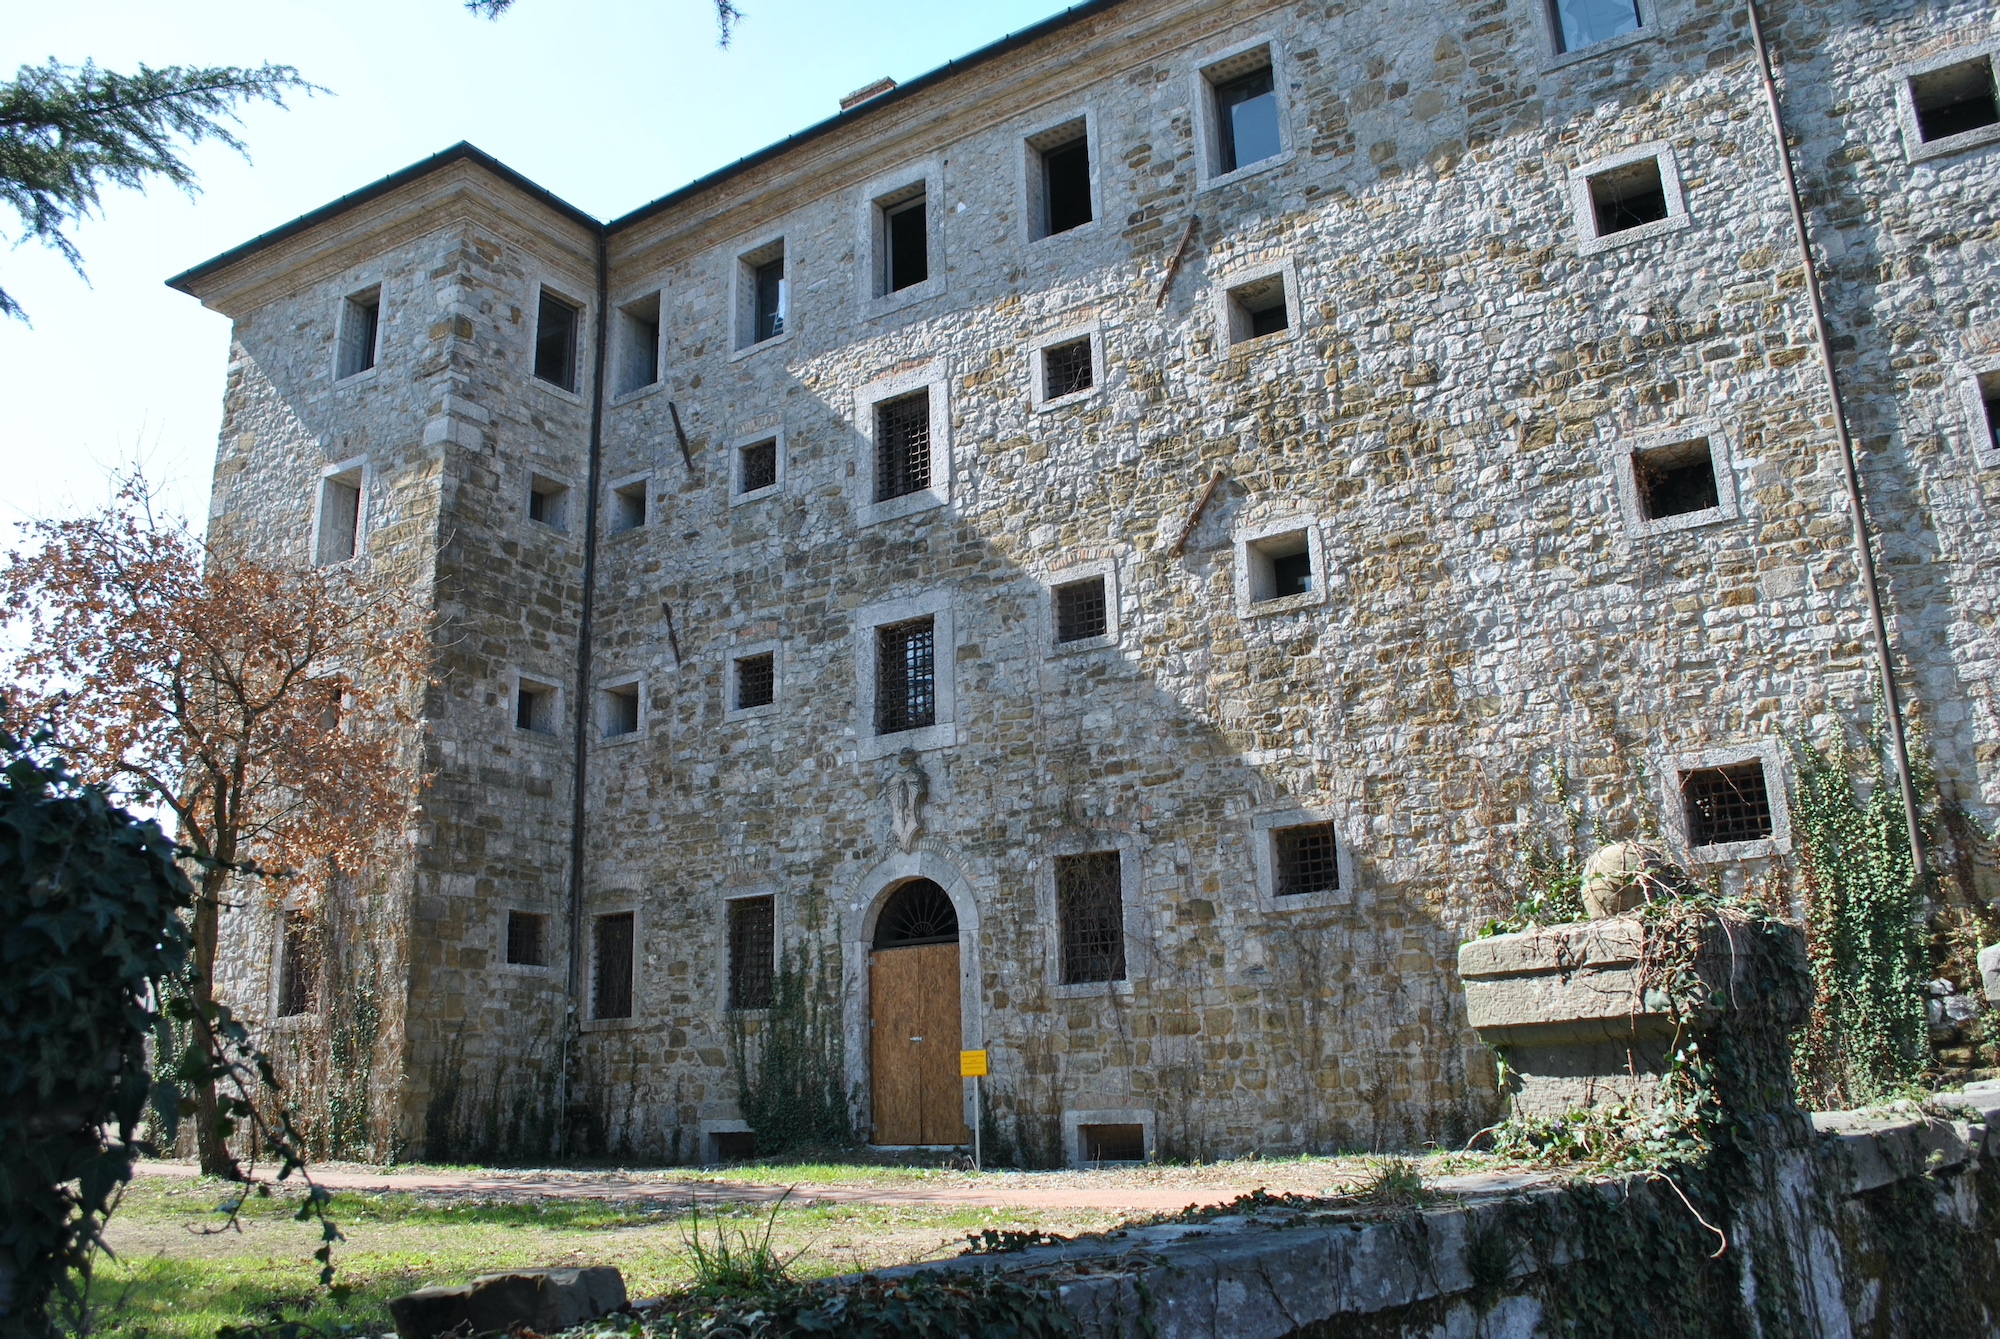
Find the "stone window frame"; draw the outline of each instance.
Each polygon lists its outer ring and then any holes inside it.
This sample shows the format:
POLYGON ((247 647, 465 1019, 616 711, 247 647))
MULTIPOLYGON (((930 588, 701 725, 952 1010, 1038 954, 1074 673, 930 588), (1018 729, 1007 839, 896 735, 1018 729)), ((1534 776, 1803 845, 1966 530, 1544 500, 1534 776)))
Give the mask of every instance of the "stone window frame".
POLYGON ((1093 558, 1081 557, 1074 561, 1043 568, 1038 577, 1038 625, 1041 642, 1040 650, 1043 659, 1058 659, 1115 650, 1121 645, 1122 626, 1120 602, 1121 590, 1118 559, 1114 555, 1093 558), (1106 632, 1103 636, 1062 643, 1057 641, 1058 624, 1055 588, 1101 576, 1105 582, 1106 632))
POLYGON ((614 541, 651 530, 658 521, 659 490, 654 487, 655 470, 649 468, 613 478, 606 482, 602 514, 608 522, 616 519, 617 501, 620 494, 636 485, 645 484, 644 518, 638 526, 613 530, 606 524, 607 538, 614 541))
POLYGON ((1989 425, 1980 384, 1982 378, 1990 376, 2000 377, 2000 352, 1968 360, 1961 364, 1958 375, 1957 395, 1965 426, 1969 432, 1973 458, 1977 469, 2000 469, 2000 447, 1994 446, 1994 433, 1989 425))
POLYGON ((553 535, 575 540, 580 534, 569 513, 576 503, 578 487, 573 476, 566 472, 542 466, 531 460, 522 469, 518 496, 521 524, 528 528, 527 534, 542 538, 553 535), (558 526, 532 517, 531 500, 538 480, 561 486, 565 491, 565 513, 562 525, 558 526))
POLYGON ((556 935, 560 919, 554 912, 529 906, 517 901, 501 903, 498 916, 494 920, 494 941, 491 960, 492 968, 504 974, 526 976, 544 976, 554 972, 564 959, 556 935), (545 921, 544 949, 547 960, 540 965, 507 961, 508 917, 514 913, 539 916, 545 921))
POLYGON ((854 728, 857 760, 872 760, 908 751, 927 752, 958 745, 960 738, 956 722, 956 647, 953 591, 940 587, 911 597, 877 603, 856 611, 852 636, 856 682, 856 714, 854 728), (926 617, 934 618, 935 723, 927 727, 887 734, 875 734, 878 628, 926 617))
POLYGON ((1540 68, 1546 73, 1661 37, 1663 32, 1659 0, 1637 0, 1642 25, 1637 31, 1597 42, 1571 51, 1562 51, 1553 0, 1528 0, 1538 11, 1538 23, 1548 56, 1540 68))
POLYGON ((1034 338, 1029 347, 1029 370, 1031 403, 1036 414, 1085 404, 1105 395, 1105 359, 1101 320, 1094 318, 1034 338), (1049 349, 1085 339, 1089 342, 1092 360, 1092 385, 1085 390, 1052 399, 1046 395, 1046 353, 1049 349))
MULTIPOLYGON (((1289 165, 1297 156, 1298 135, 1294 127, 1294 103, 1289 55, 1276 30, 1267 30, 1225 46, 1210 49, 1193 59, 1188 74, 1192 99, 1197 194, 1219 188, 1289 165), (1260 51, 1267 51, 1277 104, 1280 151, 1270 157, 1226 173, 1216 172, 1220 151, 1214 104, 1215 71, 1260 51)), ((1255 66, 1245 66, 1244 73, 1255 66)))
POLYGON ((1218 354, 1225 359, 1271 348, 1301 338, 1303 323, 1303 307, 1296 256, 1288 255, 1240 265, 1225 271, 1213 282, 1211 294, 1218 354), (1241 341, 1234 341, 1233 293, 1242 288, 1274 276, 1283 277, 1287 322, 1287 329, 1260 336, 1250 336, 1241 341))
POLYGON ((942 157, 931 156, 876 175, 858 190, 856 204, 856 255, 865 259, 857 268, 859 311, 864 321, 877 319, 940 296, 947 291, 942 157), (920 184, 925 201, 927 279, 896 292, 885 291, 888 240, 881 202, 920 184))
POLYGON ((730 903, 768 897, 772 902, 774 968, 782 965, 787 929, 785 897, 775 885, 761 884, 751 887, 733 889, 721 894, 716 903, 714 924, 718 930, 712 964, 714 972, 713 1015, 719 1020, 765 1018, 771 1012, 769 1008, 732 1010, 729 1006, 730 962, 729 917, 730 903))
POLYGON ((758 234, 759 240, 740 242, 728 248, 729 334, 730 351, 727 361, 735 362, 787 343, 797 332, 797 257, 787 230, 758 234), (746 342, 754 334, 756 293, 755 280, 756 257, 779 248, 785 264, 786 297, 785 330, 765 340, 746 342))
POLYGON ((912 370, 877 379, 854 390, 854 429, 862 454, 853 479, 855 524, 861 528, 949 504, 953 493, 950 396, 946 361, 940 357, 912 370), (931 484, 928 488, 879 502, 875 501, 877 406, 883 402, 926 389, 930 398, 931 484))
POLYGON ((1323 804, 1295 805, 1252 815, 1249 820, 1250 849, 1254 868, 1259 910, 1268 915, 1353 907, 1359 902, 1352 833, 1357 826, 1342 807, 1323 804), (1277 892, 1276 832, 1281 829, 1329 822, 1335 827, 1336 857, 1340 888, 1334 891, 1280 897, 1277 892))
POLYGON ((1237 614, 1244 619, 1299 612, 1326 604, 1330 597, 1333 576, 1328 569, 1322 523, 1317 516, 1306 512, 1294 511, 1239 525, 1232 539, 1234 554, 1233 584, 1237 614), (1314 589, 1300 594, 1253 602, 1251 586, 1251 547, 1262 541, 1300 531, 1305 533, 1315 581, 1314 589))
MULTIPOLYGON (((637 285, 610 303, 610 312, 615 317, 621 317, 627 308, 650 298, 658 300, 660 336, 653 382, 608 396, 606 404, 616 407, 636 402, 661 391, 665 384, 668 346, 666 318, 668 293, 666 284, 658 279, 637 285)), ((610 322, 612 346, 606 361, 611 386, 624 384, 627 359, 627 344, 615 320, 610 322)))
POLYGON ((769 639, 729 646, 723 667, 724 721, 745 721, 779 714, 785 701, 785 647, 781 639, 769 639), (737 709, 733 704, 737 701, 737 664, 740 660, 768 653, 773 656, 773 702, 761 706, 737 709))
POLYGON ((308 565, 315 567, 337 567, 362 564, 368 554, 368 541, 371 529, 368 512, 375 476, 367 455, 363 454, 323 465, 314 477, 311 504, 311 522, 308 537, 308 565), (321 534, 326 517, 326 488, 329 483, 342 481, 348 475, 358 475, 356 529, 353 555, 324 564, 319 561, 321 534))
POLYGON ((1721 524, 1740 519, 1739 498, 1735 480, 1734 443, 1724 424, 1716 420, 1697 420, 1621 439, 1613 445, 1613 465, 1620 512, 1626 533, 1636 539, 1721 524), (1702 511, 1658 519, 1645 517, 1639 494, 1634 458, 1647 453, 1698 439, 1707 438, 1719 505, 1702 511))
POLYGON ((1893 95, 1897 123, 1908 162, 1912 165, 1954 156, 2000 141, 2000 124, 1983 127, 1926 143, 1921 136, 1911 84, 1914 78, 1983 57, 1994 63, 1996 82, 2000 82, 2000 40, 1991 39, 1954 48, 1948 52, 1894 67, 1888 75, 1895 82, 1893 95))
POLYGON ((1677 158, 1671 141, 1655 140, 1581 163, 1570 172, 1568 183, 1573 226, 1576 231, 1578 256, 1590 256, 1690 228, 1693 222, 1687 203, 1677 158), (1595 203, 1590 178, 1649 160, 1657 160, 1669 217, 1601 237, 1598 233, 1595 203))
POLYGON ((1029 247, 1094 234, 1104 221, 1104 191, 1101 163, 1098 111, 1092 102, 1037 120, 1018 135, 1017 174, 1017 195, 1022 215, 1021 241, 1029 247), (1082 121, 1089 154, 1092 221, 1063 232, 1037 235, 1036 230, 1046 207, 1042 186, 1038 183, 1041 157, 1045 149, 1072 142, 1064 140, 1040 146, 1034 142, 1082 121))
POLYGON ((275 1033, 293 1032, 312 1027, 325 1013, 325 963, 320 963, 321 998, 317 1001, 318 1007, 294 1014, 283 1014, 285 939, 285 924, 287 916, 305 910, 303 894, 282 897, 270 923, 273 928, 270 948, 267 996, 267 1028, 275 1033))
POLYGON ((1655 758, 1664 821, 1660 825, 1670 848, 1691 866, 1731 864, 1789 854, 1793 846, 1789 808, 1788 776, 1785 767, 1779 740, 1764 739, 1697 750, 1662 753, 1655 758), (1681 772, 1729 766, 1754 761, 1763 764, 1767 795, 1771 808, 1773 836, 1755 841, 1719 844, 1696 848, 1691 843, 1680 785, 1681 772))
POLYGON ((1136 1124, 1142 1127, 1147 1163, 1153 1163, 1157 1157, 1157 1114, 1153 1108, 1065 1108, 1061 1114, 1061 1127, 1065 1144, 1065 1165, 1072 1168, 1082 1168, 1089 1165, 1083 1160, 1080 1127, 1088 1125, 1136 1124))
POLYGON ((1073 829, 1048 843, 1033 872, 1038 918, 1045 928, 1043 952, 1046 987, 1050 999, 1065 1000, 1133 996, 1138 982, 1148 977, 1147 946, 1150 942, 1140 908, 1145 843, 1138 833, 1107 829, 1073 829), (1114 981, 1062 983, 1061 925, 1057 894, 1056 871, 1058 858, 1114 850, 1119 853, 1121 913, 1125 952, 1125 977, 1114 981))
POLYGON ((698 1126, 701 1145, 697 1152, 698 1165, 711 1166, 718 1165, 722 1160, 715 1155, 713 1136, 728 1134, 755 1134, 748 1121, 740 1118, 701 1118, 698 1126))
POLYGON ((575 285, 569 276, 538 270, 527 275, 528 294, 523 323, 528 329, 527 363, 525 381, 531 386, 561 401, 580 407, 588 405, 587 393, 591 391, 594 362, 592 344, 595 338, 596 298, 577 293, 591 294, 591 284, 575 285), (539 305, 544 291, 575 308, 578 314, 574 374, 576 389, 568 389, 534 375, 535 349, 539 334, 539 305))
POLYGON ((648 919, 640 898, 634 893, 615 894, 620 900, 590 906, 581 917, 585 932, 581 955, 581 1001, 577 1013, 578 1031, 586 1033, 636 1030, 648 1025, 645 1007, 646 996, 641 987, 645 974, 648 919), (630 913, 633 918, 632 971, 632 1013, 626 1018, 599 1019, 592 1017, 596 992, 596 945, 594 927, 600 918, 630 913))
POLYGON ((788 445, 786 428, 780 416, 773 415, 747 421, 729 441, 729 492, 728 505, 732 507, 766 500, 785 493, 788 481, 788 445), (772 485, 747 493, 739 491, 742 473, 741 449, 768 440, 775 440, 776 477, 772 485))
POLYGON ((384 320, 388 312, 389 283, 374 268, 358 271, 343 288, 338 298, 333 323, 334 334, 331 375, 333 385, 342 389, 362 385, 376 378, 382 365, 384 320), (348 336, 348 325, 354 300, 370 291, 375 291, 377 308, 375 360, 369 367, 344 375, 340 371, 348 336))
POLYGON ((598 683, 595 695, 595 721, 596 729, 592 742, 607 747, 616 747, 634 744, 645 738, 649 732, 650 717, 646 677, 643 672, 625 672, 606 678, 598 683), (637 690, 638 716, 636 728, 632 732, 612 735, 605 732, 605 697, 620 688, 633 688, 637 690))
POLYGON ((566 690, 559 675, 543 675, 515 667, 508 672, 503 703, 506 736, 514 740, 541 740, 552 746, 559 746, 564 742, 567 705, 566 690), (555 693, 551 713, 555 728, 548 731, 540 731, 518 725, 518 701, 523 684, 555 693))

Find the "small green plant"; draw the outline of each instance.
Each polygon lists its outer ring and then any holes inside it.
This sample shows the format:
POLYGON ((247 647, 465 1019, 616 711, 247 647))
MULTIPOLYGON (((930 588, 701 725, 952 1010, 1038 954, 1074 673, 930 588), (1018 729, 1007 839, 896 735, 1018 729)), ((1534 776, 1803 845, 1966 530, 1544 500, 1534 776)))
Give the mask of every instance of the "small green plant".
POLYGON ((961 1250, 960 1255, 1013 1253, 1047 1245, 1059 1245, 1067 1243, 1072 1238, 1042 1230, 996 1229, 988 1228, 966 1236, 967 1245, 961 1250))
POLYGON ((741 1110, 754 1135, 759 1153, 766 1156, 802 1149, 832 1149, 852 1146, 854 1139, 851 1113, 844 1086, 845 1054, 838 1000, 838 966, 824 950, 816 956, 803 946, 781 956, 773 985, 772 1004, 753 1031, 740 1015, 732 1017, 729 1045, 741 1110))
POLYGON ((711 1215, 713 1237, 704 1230, 699 1200, 692 1199, 690 1216, 681 1229, 684 1252, 693 1276, 692 1291, 713 1296, 752 1296, 787 1289, 795 1284, 790 1270, 802 1252, 787 1256, 775 1249, 772 1242, 779 1212, 793 1191, 789 1188, 770 1206, 759 1235, 740 1230, 732 1234, 718 1215, 711 1215))
POLYGON ((1574 792, 1567 765, 1552 756, 1539 762, 1547 779, 1545 793, 1537 796, 1539 806, 1553 811, 1559 822, 1537 825, 1545 832, 1517 849, 1518 876, 1514 891, 1515 905, 1510 915, 1490 921, 1481 929, 1481 936, 1522 931, 1532 926, 1558 924, 1584 919, 1586 912, 1580 895, 1586 858, 1582 837, 1587 828, 1597 845, 1610 840, 1601 817, 1587 820, 1582 800, 1574 792))
POLYGON ((1352 1192, 1353 1196, 1370 1203, 1390 1207, 1415 1207, 1425 1203, 1436 1194, 1426 1186, 1421 1170, 1415 1163, 1403 1158, 1388 1158, 1375 1163, 1369 1175, 1352 1192))

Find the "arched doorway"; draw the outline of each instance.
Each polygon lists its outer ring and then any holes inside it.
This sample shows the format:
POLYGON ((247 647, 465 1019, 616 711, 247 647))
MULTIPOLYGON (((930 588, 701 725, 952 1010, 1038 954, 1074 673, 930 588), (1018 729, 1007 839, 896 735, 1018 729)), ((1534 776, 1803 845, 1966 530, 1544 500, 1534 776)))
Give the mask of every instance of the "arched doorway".
POLYGON ((887 1145, 957 1145, 971 1138, 963 1119, 963 1086, 957 1061, 962 1037, 959 925, 950 897, 938 883, 918 877, 891 889, 877 921, 870 953, 870 1043, 875 1143, 887 1145))

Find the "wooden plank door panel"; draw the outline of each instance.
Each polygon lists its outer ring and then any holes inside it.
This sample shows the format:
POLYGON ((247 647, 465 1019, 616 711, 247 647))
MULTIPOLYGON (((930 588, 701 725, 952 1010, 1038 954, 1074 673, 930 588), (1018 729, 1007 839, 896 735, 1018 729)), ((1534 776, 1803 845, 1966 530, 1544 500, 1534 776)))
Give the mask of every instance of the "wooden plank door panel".
POLYGON ((958 944, 948 943, 881 950, 871 954, 871 1069, 874 1115, 874 1141, 879 1144, 959 1144, 969 1140, 962 1113, 962 1083, 957 1070, 962 1035, 958 944))

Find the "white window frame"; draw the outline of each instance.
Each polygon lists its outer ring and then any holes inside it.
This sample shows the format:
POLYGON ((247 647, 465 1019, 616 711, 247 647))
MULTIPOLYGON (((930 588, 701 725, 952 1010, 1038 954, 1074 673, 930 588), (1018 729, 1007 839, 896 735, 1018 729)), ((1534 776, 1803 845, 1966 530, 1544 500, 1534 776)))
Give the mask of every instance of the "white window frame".
POLYGON ((366 556, 369 532, 368 507, 372 475, 367 456, 361 455, 323 466, 315 478, 308 554, 313 567, 330 567, 358 563, 366 556), (324 562, 320 561, 322 531, 326 518, 326 489, 331 482, 344 484, 351 475, 355 481, 352 485, 357 492, 354 552, 350 557, 324 562))
POLYGON ((732 247, 729 282, 731 316, 729 361, 737 361, 788 342, 797 331, 797 312, 796 255, 786 232, 764 235, 761 240, 732 247), (759 263, 754 257, 768 254, 774 248, 780 249, 785 265, 784 331, 760 342, 754 340, 756 315, 755 269, 759 263))
POLYGON ((1689 228, 1692 224, 1673 145, 1662 139, 1579 164, 1569 175, 1569 192, 1579 256, 1590 256, 1689 228), (1649 160, 1657 160, 1669 215, 1664 219, 1600 237, 1590 178, 1649 160))
POLYGON ((648 925, 645 913, 635 899, 589 908, 583 917, 585 941, 581 946, 583 993, 578 1015, 578 1027, 580 1032, 610 1032, 636 1029, 647 1025, 644 994, 641 989, 642 972, 646 964, 645 944, 648 925), (633 916, 632 988, 632 1012, 627 1018, 599 1019, 593 1017, 597 982, 596 978, 595 927, 598 919, 628 913, 633 916))
POLYGON ((1141 1125, 1147 1164, 1157 1159, 1157 1115, 1153 1108, 1117 1108, 1112 1109, 1065 1109, 1061 1116, 1061 1124, 1066 1145, 1066 1165, 1073 1168, 1084 1168, 1092 1165, 1084 1161, 1081 1127, 1099 1125, 1141 1125))
POLYGON ((558 743, 563 739, 566 716, 566 694, 559 677, 545 676, 517 669, 510 671, 503 703, 508 736, 515 739, 538 739, 558 743), (524 685, 538 691, 548 691, 554 694, 550 711, 553 729, 546 731, 518 726, 518 708, 519 696, 524 685))
POLYGON ((1017 197, 1021 203, 1023 222, 1022 241, 1030 245, 1089 235, 1099 230, 1104 214, 1098 117, 1094 105, 1085 105, 1036 122, 1020 134, 1019 172, 1017 197), (1041 161, 1045 148, 1058 147, 1073 141, 1067 139, 1040 147, 1034 142, 1079 122, 1083 123, 1090 167, 1089 180, 1092 220, 1062 233, 1037 233, 1047 208, 1041 161))
POLYGON ((560 957, 556 937, 558 917, 551 912, 508 902, 500 907, 500 914, 496 919, 496 942, 493 950, 492 965, 504 973, 533 976, 546 975, 553 971, 560 957), (543 947, 547 961, 541 964, 514 963, 507 960, 508 918, 517 914, 540 916, 545 923, 543 947))
POLYGON ((1035 338, 1030 347, 1030 387, 1031 403, 1036 413, 1083 405, 1104 396, 1106 382, 1103 339, 1100 321, 1095 319, 1035 338), (1046 352, 1052 348, 1079 341, 1088 340, 1092 361, 1092 385, 1084 390, 1052 399, 1047 394, 1046 352))
POLYGON ((1709 526, 1739 519, 1739 508, 1735 477, 1733 444, 1722 422, 1700 420, 1635 436, 1615 443, 1613 464, 1622 518, 1628 535, 1639 538, 1709 526), (1659 519, 1646 518, 1638 487, 1634 460, 1640 455, 1704 438, 1708 441, 1719 505, 1702 511, 1659 519))
POLYGON ((1291 74, 1289 56, 1276 32, 1265 32, 1200 55, 1189 72, 1194 113, 1195 158, 1198 192, 1219 188, 1259 174, 1284 167, 1296 158, 1296 133, 1293 126, 1291 74), (1259 50, 1267 48, 1277 106, 1280 151, 1275 155, 1224 174, 1217 171, 1220 160, 1220 129, 1215 112, 1214 91, 1216 84, 1210 72, 1259 50))
POLYGON ((1913 164, 1954 156, 1982 146, 2000 141, 2000 124, 1980 128, 1928 142, 1922 140, 1911 83, 1914 78, 1984 57, 1994 65, 1996 82, 2000 82, 2000 41, 1989 41, 1956 48, 1949 52, 1897 67, 1892 72, 1897 120, 1908 161, 1913 164))
POLYGON ((597 728, 594 742, 607 746, 619 746, 633 744, 645 738, 648 733, 649 721, 646 681, 643 673, 625 673, 607 679, 599 683, 597 690, 597 728), (633 731, 614 735, 607 731, 608 697, 619 689, 633 689, 637 697, 637 724, 633 731))
POLYGON ((1146 949, 1150 941, 1139 905, 1145 848, 1139 835, 1126 832, 1090 830, 1075 831, 1050 843, 1033 873, 1041 923, 1047 927, 1044 946, 1045 978, 1050 999, 1079 999, 1134 995, 1138 981, 1149 977, 1146 949), (1114 850, 1120 855, 1121 914, 1125 952, 1125 977, 1111 981, 1062 983, 1062 932, 1056 874, 1058 858, 1114 850))
POLYGON ((1302 304, 1295 258, 1290 255, 1232 269, 1216 282, 1212 291, 1213 310, 1216 322, 1218 353, 1224 357, 1267 349, 1300 337, 1302 333, 1302 304), (1247 336, 1239 341, 1235 339, 1237 305, 1232 295, 1241 289, 1273 277, 1281 277, 1284 286, 1287 325, 1284 330, 1261 336, 1247 336))
POLYGON ((594 297, 578 297, 567 276, 556 277, 542 272, 530 277, 528 304, 524 323, 529 329, 525 380, 532 386, 562 401, 579 406, 587 404, 593 370, 592 345, 595 328, 594 297), (534 363, 539 334, 540 297, 545 292, 576 309, 578 325, 574 355, 576 390, 571 390, 534 375, 534 363))
POLYGON ((773 911, 773 970, 782 965, 786 939, 785 898, 773 885, 732 890, 723 894, 718 903, 719 918, 717 950, 714 961, 716 989, 714 1015, 725 1020, 732 1018, 754 1019, 768 1016, 769 1009, 750 1009, 732 1010, 729 1006, 730 950, 729 922, 731 903, 761 898, 770 898, 773 911))
POLYGON ((857 760, 869 760, 898 754, 907 749, 922 752, 954 746, 960 742, 955 716, 956 636, 951 590, 939 588, 913 597, 874 604, 856 612, 853 635, 854 661, 857 676, 855 737, 857 760), (875 733, 878 630, 885 626, 912 621, 928 616, 934 620, 936 719, 932 726, 883 735, 875 733))
POLYGON ((1323 605, 1328 601, 1333 579, 1327 567, 1321 522, 1310 514, 1292 513, 1239 527, 1233 539, 1235 555, 1234 587, 1238 614, 1244 618, 1293 613, 1323 605), (1252 576, 1253 562, 1252 549, 1264 541, 1300 532, 1305 535, 1314 581, 1313 589, 1300 594, 1258 601, 1253 599, 1252 576))
POLYGON ((357 284, 349 286, 338 300, 335 321, 333 380, 337 386, 346 387, 361 384, 375 377, 382 363, 384 322, 388 312, 387 299, 388 286, 381 278, 365 277, 357 284), (354 301, 371 290, 375 292, 377 305, 375 360, 369 367, 342 376, 340 369, 345 356, 354 301))
POLYGON ((946 291, 943 174, 940 159, 929 158, 906 164, 896 170, 878 175, 860 190, 856 214, 858 256, 865 260, 856 268, 863 319, 877 319, 939 295, 946 291), (921 185, 925 202, 927 279, 899 291, 887 292, 888 234, 882 201, 921 185))
POLYGON ((949 504, 952 490, 952 464, 949 380, 945 361, 939 358, 916 369, 869 383, 854 391, 855 428, 862 454, 853 484, 856 524, 864 527, 949 504), (880 502, 875 502, 877 405, 922 390, 928 390, 930 401, 931 481, 929 488, 880 502))
POLYGON ((728 721, 750 720, 779 714, 785 701, 785 655, 782 641, 774 639, 731 646, 727 649, 723 676, 725 696, 724 703, 724 719, 728 721), (738 661, 767 653, 773 656, 773 702, 761 706, 740 708, 735 705, 738 699, 738 661))
POLYGON ((519 502, 523 524, 528 527, 531 534, 554 534, 568 537, 574 533, 570 513, 577 495, 577 488, 572 478, 565 474, 530 465, 523 474, 519 502), (537 491, 535 486, 538 481, 559 486, 563 490, 563 520, 561 526, 535 519, 531 513, 531 498, 537 491))
POLYGON ((657 520, 657 497, 653 485, 654 471, 646 470, 617 477, 607 483, 604 501, 605 516, 610 520, 615 520, 622 494, 636 486, 644 485, 644 519, 636 526, 608 530, 608 537, 614 540, 651 529, 657 520))
POLYGON ((1980 382, 1983 377, 2000 377, 2000 353, 1969 361, 1960 368, 1957 392, 1960 410, 1970 436, 1971 454, 1977 469, 2000 469, 2000 449, 1994 445, 1994 433, 1988 422, 1980 382))
POLYGON ((1121 637, 1119 565, 1115 557, 1101 557, 1045 569, 1038 582, 1039 620, 1042 655, 1046 658, 1067 657, 1118 648, 1121 637), (1103 636, 1062 643, 1057 642, 1058 626, 1056 588, 1089 579, 1101 576, 1105 585, 1106 607, 1106 631, 1103 636))
POLYGON ((664 284, 650 283, 630 292, 613 303, 613 357, 609 359, 613 386, 623 385, 633 360, 628 333, 623 326, 627 308, 652 299, 657 302, 660 336, 652 382, 610 396, 608 402, 615 406, 634 402, 660 391, 665 383, 667 336, 666 316, 667 294, 664 284))
POLYGON ((1789 787, 1779 741, 1761 740, 1661 756, 1656 774, 1661 778, 1663 810, 1662 832, 1669 834, 1669 846, 1690 865, 1721 865, 1768 858, 1789 853, 1793 846, 1789 810, 1789 787), (1772 819, 1772 837, 1760 840, 1696 847, 1692 844, 1681 787, 1682 772, 1724 767, 1753 761, 1762 763, 1772 819))
POLYGON ((1539 22, 1548 56, 1541 69, 1551 71, 1626 48, 1636 44, 1658 38, 1662 32, 1658 0, 1636 0, 1642 26, 1634 32, 1607 39, 1568 51, 1561 50, 1561 38, 1553 0, 1530 0, 1539 10, 1539 22))
POLYGON ((784 493, 787 483, 787 433, 781 421, 774 418, 754 421, 729 441, 729 505, 733 507, 765 500, 784 493), (776 469, 774 483, 750 492, 741 492, 742 472, 742 449, 765 441, 775 441, 776 469))
POLYGON ((1263 912, 1280 914, 1354 905, 1357 899, 1355 859, 1348 816, 1340 810, 1323 806, 1294 807, 1253 815, 1250 820, 1250 844, 1260 908, 1263 912), (1282 829, 1331 822, 1335 830, 1337 864, 1340 887, 1333 891, 1281 897, 1277 891, 1276 832, 1282 829))

